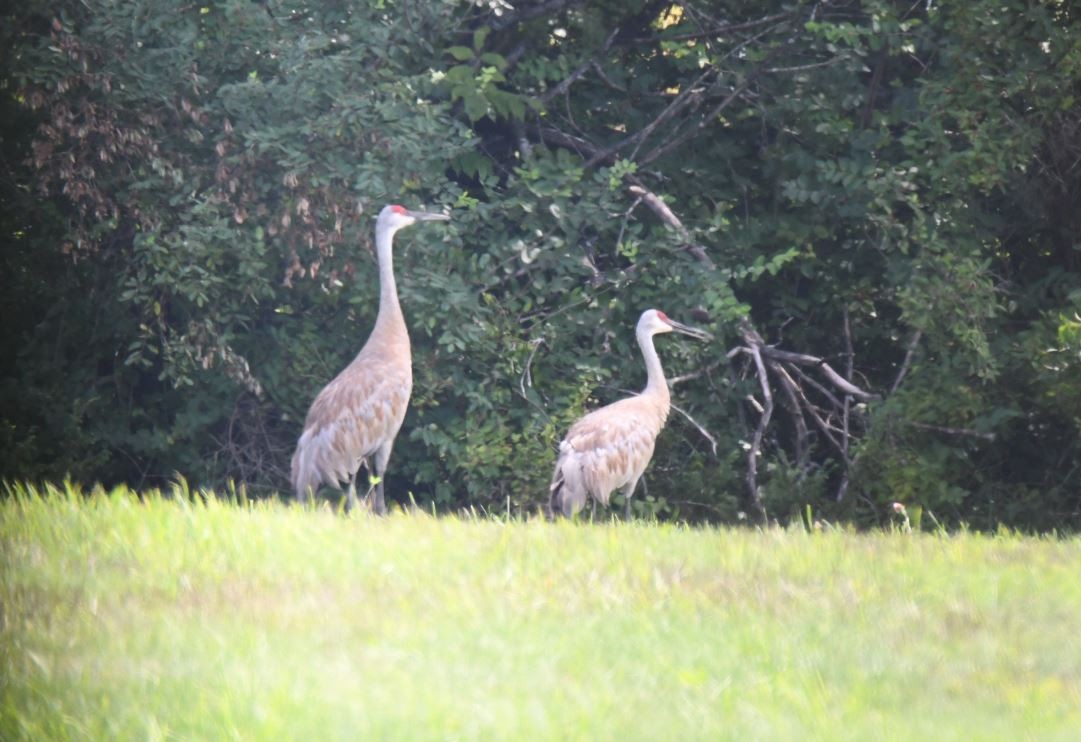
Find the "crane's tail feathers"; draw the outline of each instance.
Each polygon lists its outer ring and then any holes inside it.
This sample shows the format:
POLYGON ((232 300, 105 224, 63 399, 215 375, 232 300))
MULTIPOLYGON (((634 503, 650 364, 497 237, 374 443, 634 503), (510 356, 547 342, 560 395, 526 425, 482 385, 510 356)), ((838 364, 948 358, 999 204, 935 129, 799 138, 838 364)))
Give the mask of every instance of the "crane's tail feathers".
POLYGON ((554 480, 550 487, 550 492, 547 510, 547 516, 550 521, 562 513, 562 500, 561 493, 564 483, 561 472, 557 469, 554 480))
POLYGON ((581 469, 570 462, 560 461, 556 469, 550 489, 549 509, 554 516, 561 514, 570 518, 584 507, 588 494, 583 482, 581 469))
POLYGON ((299 441, 291 463, 291 482, 298 502, 304 503, 314 496, 315 492, 321 483, 322 479, 313 459, 315 455, 314 447, 307 444, 307 432, 299 441))

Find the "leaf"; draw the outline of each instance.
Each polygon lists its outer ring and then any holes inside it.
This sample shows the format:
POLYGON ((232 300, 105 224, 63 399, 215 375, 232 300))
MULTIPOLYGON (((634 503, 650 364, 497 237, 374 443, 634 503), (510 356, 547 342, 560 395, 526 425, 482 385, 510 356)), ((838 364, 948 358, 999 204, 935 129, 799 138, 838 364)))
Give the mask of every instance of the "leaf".
POLYGON ((507 68, 507 61, 502 55, 491 52, 488 52, 481 54, 480 59, 482 63, 494 67, 502 72, 507 68))
POLYGON ((478 52, 483 48, 486 39, 491 30, 488 26, 482 26, 474 31, 473 38, 473 49, 478 52))
POLYGON ((475 91, 471 90, 463 94, 463 101, 466 113, 471 121, 476 121, 488 114, 489 106, 488 101, 482 96, 475 91))
POLYGON ((470 48, 462 46, 453 46, 447 49, 447 52, 458 61, 463 61, 472 60, 474 57, 474 53, 470 48))

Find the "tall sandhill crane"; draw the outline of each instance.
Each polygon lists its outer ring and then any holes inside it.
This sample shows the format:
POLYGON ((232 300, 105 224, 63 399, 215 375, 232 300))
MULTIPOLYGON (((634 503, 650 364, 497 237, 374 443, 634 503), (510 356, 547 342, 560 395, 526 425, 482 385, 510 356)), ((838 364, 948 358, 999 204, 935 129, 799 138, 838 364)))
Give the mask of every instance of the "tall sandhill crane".
POLYGON ((675 322, 659 310, 649 309, 642 314, 636 326, 636 336, 644 357, 647 373, 647 385, 641 393, 618 401, 587 414, 573 425, 562 442, 550 489, 549 511, 553 516, 561 513, 568 517, 578 512, 590 497, 607 507, 612 490, 619 488, 628 504, 639 480, 651 459, 658 434, 664 425, 670 409, 670 392, 652 339, 655 334, 675 331, 703 341, 713 338, 708 332, 675 322))
POLYGON ((379 311, 372 333, 355 359, 317 395, 311 406, 291 464, 292 483, 298 500, 303 503, 324 483, 339 487, 347 480, 347 510, 357 505, 356 480, 361 464, 372 474, 375 490, 374 511, 385 513, 383 478, 395 438, 402 424, 411 394, 412 378, 410 341, 398 298, 393 270, 392 245, 395 232, 419 221, 450 220, 447 215, 406 210, 400 205, 388 205, 379 213, 375 228, 380 287, 379 311))

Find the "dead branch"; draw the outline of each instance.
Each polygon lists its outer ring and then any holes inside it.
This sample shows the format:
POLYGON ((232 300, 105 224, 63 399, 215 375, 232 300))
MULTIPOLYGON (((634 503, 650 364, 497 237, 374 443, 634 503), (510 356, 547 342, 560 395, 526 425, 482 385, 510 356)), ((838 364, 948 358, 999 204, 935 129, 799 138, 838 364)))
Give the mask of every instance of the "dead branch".
MULTIPOLYGON (((759 347, 761 354, 768 359, 785 362, 791 364, 816 366, 824 373, 831 383, 845 393, 865 401, 881 399, 878 395, 864 391, 845 379, 839 374, 822 358, 805 354, 781 350, 763 344, 759 347)), ((751 347, 738 347, 729 352, 730 356, 739 353, 752 353, 751 347)), ((828 395, 839 408, 844 404, 822 387, 818 386, 819 390, 828 395)), ((801 374, 802 378, 809 379, 805 375, 801 374)))
MULTIPOLYGON (((828 423, 828 421, 822 417, 821 410, 809 400, 801 388, 793 382, 793 390, 803 407, 807 412, 828 441, 841 452, 842 448, 841 443, 835 438, 834 433, 842 432, 828 423)), ((777 368, 782 368, 778 364, 777 368)))
POLYGON ((763 354, 769 358, 801 365, 812 365, 818 367, 834 386, 846 393, 865 401, 879 399, 878 395, 864 391, 847 380, 837 372, 822 358, 806 354, 784 351, 765 345, 762 350, 763 354))
POLYGON ((678 376, 673 377, 668 380, 669 386, 673 387, 679 384, 689 381, 697 379, 715 370, 719 367, 721 362, 717 361, 695 371, 678 376))
POLYGON ((913 427, 923 430, 957 436, 975 437, 989 441, 994 441, 997 436, 993 433, 986 433, 970 429, 951 427, 908 421, 907 424, 913 427))
MULTIPOLYGON (((849 454, 849 446, 850 436, 849 423, 851 403, 851 396, 847 394, 844 398, 842 421, 842 454, 843 469, 837 497, 838 501, 843 498, 843 494, 847 491, 850 465, 849 454)), ((851 382, 854 368, 854 355, 849 312, 846 304, 843 308, 843 325, 846 353, 846 368, 845 379, 851 382)))
POLYGON ((922 337, 922 329, 916 329, 913 334, 907 346, 906 353, 896 378, 890 389, 891 396, 896 392, 908 371, 919 343, 922 337))
POLYGON ((543 15, 550 14, 581 3, 583 0, 548 0, 535 5, 526 7, 516 12, 510 13, 492 24, 492 31, 498 32, 543 15))
POLYGON ((790 365, 786 368, 788 368, 796 375, 800 377, 801 381, 814 389, 828 400, 834 408, 840 408, 844 404, 828 389, 803 372, 798 366, 790 365))
POLYGON ((717 74, 713 67, 707 67, 693 83, 683 88, 661 112, 658 116, 633 134, 597 153, 586 163, 585 167, 590 168, 599 163, 610 160, 620 150, 632 144, 640 146, 645 139, 663 123, 671 118, 683 109, 693 105, 702 91, 700 86, 709 76, 717 74))
POLYGON ((788 11, 764 17, 751 21, 723 24, 702 32, 666 36, 656 35, 631 39, 631 43, 642 44, 650 43, 687 41, 714 37, 739 31, 748 30, 789 18, 795 11, 788 11))
POLYGON ((695 124, 677 136, 670 137, 666 143, 657 147, 637 161, 640 166, 646 165, 680 147, 716 119, 755 82, 770 69, 770 65, 779 54, 793 43, 801 30, 803 24, 796 24, 795 28, 786 40, 771 50, 721 102, 707 113, 695 124))
POLYGON ((674 228, 687 245, 686 250, 702 264, 712 270, 715 266, 702 246, 692 243, 690 234, 681 221, 664 202, 660 197, 639 184, 629 185, 628 190, 637 196, 665 223, 674 228))
POLYGON ((592 67, 598 67, 596 59, 607 52, 621 30, 618 28, 610 33, 602 47, 583 62, 566 78, 557 85, 540 96, 540 102, 546 105, 552 99, 568 91, 573 84, 579 79, 592 67))
POLYGON ((714 436, 703 426, 699 423, 687 412, 674 404, 670 404, 671 409, 682 415, 685 418, 697 429, 700 434, 710 442, 713 456, 717 457, 717 442, 714 436))
POLYGON ((748 463, 747 482, 752 506, 755 511, 756 518, 764 524, 767 520, 767 515, 761 499, 757 481, 757 459, 760 453, 764 435, 771 419, 773 408, 773 401, 764 361, 760 352, 761 338, 749 325, 745 323, 745 339, 749 341, 750 350, 755 363, 765 404, 754 432, 751 446, 748 452, 748 463))
POLYGON ((671 138, 664 144, 656 147, 637 161, 640 166, 646 165, 678 148, 696 135, 719 116, 732 103, 741 96, 744 91, 764 72, 765 67, 761 65, 749 75, 727 96, 721 102, 705 115, 695 124, 679 135, 671 138))
POLYGON ((781 365, 775 362, 770 364, 770 368, 781 382, 781 388, 785 395, 786 403, 795 423, 797 432, 796 443, 796 460, 801 481, 806 472, 807 461, 809 456, 809 448, 807 444, 809 432, 801 407, 797 386, 795 382, 781 365))

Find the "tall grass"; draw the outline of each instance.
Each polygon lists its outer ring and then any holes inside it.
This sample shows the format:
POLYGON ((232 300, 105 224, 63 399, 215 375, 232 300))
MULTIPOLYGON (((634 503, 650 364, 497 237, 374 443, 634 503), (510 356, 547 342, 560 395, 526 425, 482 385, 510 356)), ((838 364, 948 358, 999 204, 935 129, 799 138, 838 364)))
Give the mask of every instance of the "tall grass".
POLYGON ((601 525, 436 518, 419 513, 347 518, 326 510, 306 511, 275 503, 228 502, 178 489, 172 495, 15 487, 0 504, 0 738, 302 739, 435 738, 651 739, 796 738, 1072 739, 1081 725, 1081 541, 1017 536, 733 530, 642 523, 601 525))

